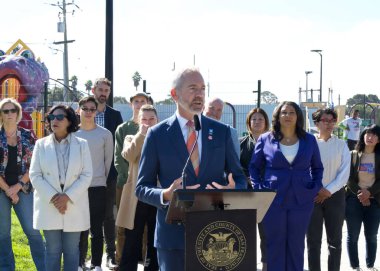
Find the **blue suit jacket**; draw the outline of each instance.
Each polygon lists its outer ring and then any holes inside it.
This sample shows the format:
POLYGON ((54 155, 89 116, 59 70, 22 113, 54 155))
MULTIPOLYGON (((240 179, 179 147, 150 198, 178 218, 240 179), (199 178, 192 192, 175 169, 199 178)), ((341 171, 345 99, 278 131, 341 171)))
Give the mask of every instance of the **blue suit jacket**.
MULTIPOLYGON (((159 248, 168 249, 184 249, 184 226, 167 224, 165 220, 168 205, 161 205, 160 196, 163 188, 168 188, 176 178, 180 178, 186 161, 189 154, 177 119, 174 115, 148 130, 149 131, 143 146, 138 175, 138 182, 136 188, 136 194, 139 199, 158 208, 155 241, 155 246, 159 248), (162 188, 158 188, 157 178, 162 188)), ((209 184, 214 181, 224 185, 227 183, 223 174, 232 172, 236 185, 236 189, 242 189, 246 188, 246 181, 237 155, 234 149, 229 127, 206 117, 202 116, 201 121, 202 127, 201 131, 202 143, 202 150, 199 173, 197 177, 191 164, 187 167, 187 185, 202 184, 200 189, 204 189, 208 183, 209 184)))
POLYGON ((291 188, 295 196, 298 205, 302 205, 306 203, 312 203, 318 191, 322 188, 323 166, 321 160, 318 146, 315 137, 307 133, 304 138, 299 139, 299 148, 296 156, 291 164, 287 161, 280 148, 278 140, 273 135, 271 131, 262 135, 258 140, 255 147, 249 167, 250 175, 253 187, 257 189, 268 188, 278 190, 274 202, 281 204, 291 188))

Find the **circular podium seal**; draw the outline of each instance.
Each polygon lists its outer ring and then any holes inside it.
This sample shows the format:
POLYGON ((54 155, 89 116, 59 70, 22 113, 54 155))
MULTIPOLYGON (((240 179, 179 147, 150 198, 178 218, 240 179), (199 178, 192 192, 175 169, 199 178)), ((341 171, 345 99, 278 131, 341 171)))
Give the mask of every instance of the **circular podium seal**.
POLYGON ((198 260, 205 269, 212 271, 229 271, 237 268, 244 257, 246 253, 246 239, 244 234, 238 226, 228 221, 216 221, 204 227, 198 235, 196 241, 196 254, 198 260))

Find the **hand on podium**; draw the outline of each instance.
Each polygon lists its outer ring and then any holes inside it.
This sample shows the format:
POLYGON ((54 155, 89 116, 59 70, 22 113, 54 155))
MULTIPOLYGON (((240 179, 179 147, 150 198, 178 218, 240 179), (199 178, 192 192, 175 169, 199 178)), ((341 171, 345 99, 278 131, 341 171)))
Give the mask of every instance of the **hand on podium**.
MULTIPOLYGON (((173 194, 173 192, 177 189, 181 189, 182 187, 182 177, 177 179, 167 188, 163 190, 163 198, 164 202, 167 201, 171 201, 173 194)), ((200 184, 195 184, 197 185, 186 186, 186 189, 198 189, 200 186, 200 184)))
POLYGON ((212 182, 212 185, 208 184, 207 183, 206 189, 235 189, 235 182, 233 178, 232 173, 229 173, 228 176, 228 185, 224 186, 219 184, 215 182, 212 182))

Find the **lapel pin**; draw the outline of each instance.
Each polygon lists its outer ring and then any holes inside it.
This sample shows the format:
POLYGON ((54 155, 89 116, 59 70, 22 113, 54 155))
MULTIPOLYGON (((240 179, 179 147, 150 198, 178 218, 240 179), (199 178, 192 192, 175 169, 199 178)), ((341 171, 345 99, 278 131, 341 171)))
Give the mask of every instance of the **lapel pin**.
POLYGON ((208 139, 211 140, 213 139, 213 129, 209 129, 208 134, 208 139))

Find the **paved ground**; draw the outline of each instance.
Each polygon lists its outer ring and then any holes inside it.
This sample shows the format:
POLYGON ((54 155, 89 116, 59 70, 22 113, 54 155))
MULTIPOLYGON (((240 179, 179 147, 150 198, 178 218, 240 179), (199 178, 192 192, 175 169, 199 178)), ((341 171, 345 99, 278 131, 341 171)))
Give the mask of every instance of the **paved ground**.
MULTIPOLYGON (((347 271, 351 270, 347 253, 346 245, 347 231, 345 223, 343 229, 343 245, 341 263, 341 271, 347 271)), ((359 241, 359 259, 362 266, 363 270, 365 270, 365 244, 363 232, 363 228, 359 241)), ((323 271, 327 270, 327 264, 328 252, 327 248, 325 234, 323 240, 321 260, 322 268, 323 271)), ((380 244, 379 246, 377 260, 375 265, 380 271, 380 244)), ((304 271, 308 270, 307 258, 306 249, 304 258, 305 260, 304 271)), ((257 259, 261 258, 259 246, 257 249, 258 252, 257 259)), ((257 270, 261 270, 261 263, 257 263, 257 270)), ((138 271, 143 271, 143 266, 139 265, 138 271)), ((105 271, 109 271, 104 265, 103 270, 105 271)), ((380 243, 380 238, 378 234, 378 243, 380 243)), ((197 271, 195 270, 189 270, 192 271, 197 271)), ((105 259, 103 262, 105 263, 105 259)), ((257 235, 258 237, 258 232, 257 235)))

